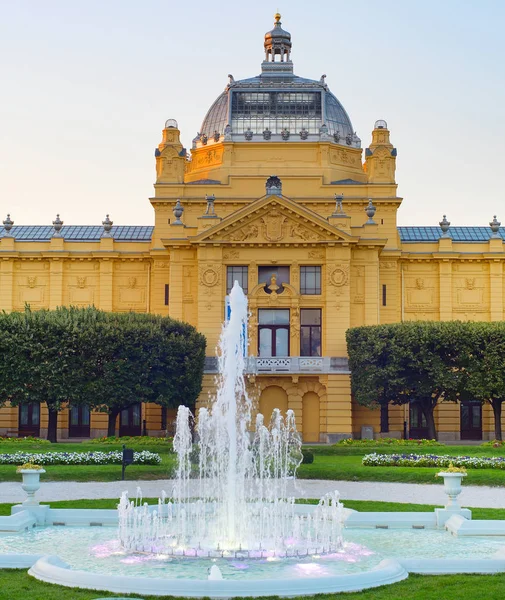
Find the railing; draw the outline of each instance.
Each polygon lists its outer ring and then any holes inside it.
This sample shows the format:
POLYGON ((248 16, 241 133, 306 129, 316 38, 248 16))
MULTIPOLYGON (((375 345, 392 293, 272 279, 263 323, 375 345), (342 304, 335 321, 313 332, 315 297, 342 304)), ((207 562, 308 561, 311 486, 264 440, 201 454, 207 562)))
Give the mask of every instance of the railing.
MULTIPOLYGON (((349 373, 347 357, 304 357, 294 356, 292 357, 248 357, 245 371, 249 374, 282 373, 349 373)), ((217 371, 217 360, 213 357, 206 357, 205 371, 211 373, 217 371)))

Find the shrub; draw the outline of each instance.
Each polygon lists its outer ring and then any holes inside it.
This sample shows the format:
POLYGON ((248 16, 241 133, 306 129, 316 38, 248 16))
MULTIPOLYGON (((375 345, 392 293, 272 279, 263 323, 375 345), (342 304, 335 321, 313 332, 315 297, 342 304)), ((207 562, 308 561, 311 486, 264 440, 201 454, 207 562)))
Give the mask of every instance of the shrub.
POLYGON ((303 449, 302 450, 302 454, 303 458, 302 460, 302 464, 312 464, 314 461, 314 455, 311 451, 303 449))
POLYGON ((355 446, 359 447, 378 446, 411 446, 415 447, 420 446, 441 446, 442 444, 436 440, 420 439, 408 439, 386 438, 379 438, 371 440, 365 439, 356 439, 346 438, 338 442, 333 446, 355 446))
POLYGON ((51 442, 47 440, 29 436, 26 437, 0 437, 0 444, 17 444, 21 443, 26 444, 50 444, 51 442))
POLYGON ((104 437, 91 439, 89 443, 103 445, 116 445, 120 444, 140 446, 151 446, 156 445, 165 446, 169 451, 173 451, 173 437, 134 436, 112 437, 104 437))

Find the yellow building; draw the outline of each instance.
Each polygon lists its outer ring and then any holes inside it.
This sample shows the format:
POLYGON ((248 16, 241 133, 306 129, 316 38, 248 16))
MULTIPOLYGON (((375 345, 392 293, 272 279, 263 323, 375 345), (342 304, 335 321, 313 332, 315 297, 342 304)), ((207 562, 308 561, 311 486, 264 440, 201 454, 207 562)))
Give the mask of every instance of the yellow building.
MULTIPOLYGON (((389 413, 358 408, 351 400, 345 338, 348 327, 417 319, 503 320, 504 312, 503 242, 497 221, 487 227, 451 227, 444 217, 439 227, 397 227, 396 216, 401 202, 395 181, 396 153, 385 121, 376 121, 369 144, 364 151, 345 110, 328 88, 324 75, 314 80, 294 76, 291 58, 291 37, 276 14, 274 28, 264 36, 265 57, 258 76, 236 81, 230 74, 229 83, 208 112, 189 153, 183 148, 176 120, 167 121, 155 157, 154 227, 114 227, 108 217, 101 226, 67 226, 57 217, 52 226, 31 227, 14 225, 8 216, 0 242, 0 310, 22 310, 26 302, 34 308, 92 304, 103 310, 159 313, 192 323, 208 338, 208 356, 201 403, 206 402, 213 390, 216 367, 214 352, 225 313, 225 298, 234 280, 238 280, 248 295, 251 313, 249 337, 249 380, 260 410, 268 415, 273 407, 295 410, 304 441, 335 441, 343 437, 369 435, 371 426, 375 435, 401 436, 405 421, 411 437, 426 435, 417 409, 390 408, 389 413)), ((463 405, 441 404, 435 418, 441 439, 489 438, 494 427, 488 407, 467 403, 463 405)), ((59 416, 60 438, 96 436, 106 433, 106 416, 71 407, 59 416)), ((48 421, 35 405, 0 409, 0 434, 43 433, 48 421)), ((143 421, 148 434, 160 434, 172 421, 158 406, 135 406, 121 415, 120 432, 140 433, 143 421)))

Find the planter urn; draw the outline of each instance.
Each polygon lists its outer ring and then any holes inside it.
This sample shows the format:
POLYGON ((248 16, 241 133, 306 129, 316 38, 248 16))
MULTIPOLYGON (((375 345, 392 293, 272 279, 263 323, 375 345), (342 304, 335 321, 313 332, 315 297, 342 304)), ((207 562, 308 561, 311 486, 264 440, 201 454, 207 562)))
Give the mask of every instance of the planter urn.
POLYGON ((462 478, 467 476, 467 474, 463 472, 441 472, 437 474, 444 479, 444 490, 449 499, 448 503, 445 508, 448 510, 460 510, 460 506, 457 499, 462 490, 462 478))
POLYGON ((35 494, 40 487, 40 475, 46 472, 44 469, 23 469, 18 471, 22 476, 22 489, 27 493, 27 499, 23 503, 23 505, 31 506, 35 506, 39 504, 35 498, 35 494))

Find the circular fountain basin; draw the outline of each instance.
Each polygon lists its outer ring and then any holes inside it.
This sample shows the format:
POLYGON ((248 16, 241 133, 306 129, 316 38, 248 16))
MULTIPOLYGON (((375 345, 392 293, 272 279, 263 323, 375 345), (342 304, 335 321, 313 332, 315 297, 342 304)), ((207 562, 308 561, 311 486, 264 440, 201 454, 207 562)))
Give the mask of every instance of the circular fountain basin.
POLYGON ((400 581, 408 576, 408 569, 402 564, 405 559, 437 559, 438 563, 470 558, 491 564, 505 544, 504 539, 476 538, 457 538, 443 531, 387 530, 346 530, 344 547, 336 553, 298 558, 280 559, 268 556, 265 560, 178 558, 152 553, 126 553, 122 551, 116 538, 117 530, 111 527, 47 527, 37 528, 23 534, 0 536, 0 553, 17 553, 21 547, 25 553, 36 555, 29 573, 40 580, 61 585, 123 593, 162 595, 229 597, 234 596, 262 596, 269 595, 290 596, 358 590, 400 581), (214 564, 220 569, 223 580, 208 581, 210 568, 214 564))

